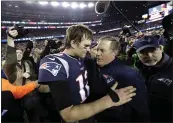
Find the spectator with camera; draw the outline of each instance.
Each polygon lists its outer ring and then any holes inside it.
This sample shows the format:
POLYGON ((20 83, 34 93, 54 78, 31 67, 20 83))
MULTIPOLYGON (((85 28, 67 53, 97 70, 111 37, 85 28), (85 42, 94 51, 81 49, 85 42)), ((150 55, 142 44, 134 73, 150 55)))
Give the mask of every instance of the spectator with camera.
MULTIPOLYGON (((16 50, 14 42, 14 39, 19 37, 17 36, 21 35, 19 30, 19 32, 18 33, 18 28, 14 27, 10 27, 8 30, 7 35, 8 33, 7 40, 7 50, 5 62, 3 69, 6 75, 9 82, 14 84, 15 85, 24 85, 31 82, 30 78, 32 74, 31 68, 27 61, 26 60, 22 60, 23 56, 23 51, 19 49, 16 50)), ((37 106, 38 107, 40 107, 39 100, 39 93, 37 89, 37 88, 20 100, 18 101, 23 105, 23 109, 25 109, 27 113, 29 121, 38 121, 39 116, 37 116, 41 114, 36 113, 38 110, 37 106)))

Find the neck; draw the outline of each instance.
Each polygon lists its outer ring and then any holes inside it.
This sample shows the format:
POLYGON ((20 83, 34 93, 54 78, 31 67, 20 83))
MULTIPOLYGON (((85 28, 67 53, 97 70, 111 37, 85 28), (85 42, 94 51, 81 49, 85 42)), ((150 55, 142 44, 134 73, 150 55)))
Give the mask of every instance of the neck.
POLYGON ((71 56, 75 56, 74 53, 72 49, 65 49, 63 52, 71 56))
POLYGON ((18 62, 21 66, 21 61, 19 61, 18 62))

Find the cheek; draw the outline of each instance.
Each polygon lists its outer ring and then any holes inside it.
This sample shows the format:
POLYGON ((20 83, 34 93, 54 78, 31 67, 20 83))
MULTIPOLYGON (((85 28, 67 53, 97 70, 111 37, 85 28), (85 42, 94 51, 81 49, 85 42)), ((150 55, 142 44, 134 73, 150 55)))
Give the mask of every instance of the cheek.
POLYGON ((161 59, 162 55, 162 52, 156 52, 158 53, 154 54, 154 56, 157 60, 161 59))
POLYGON ((106 62, 108 62, 113 58, 109 55, 103 55, 103 60, 106 62))
POLYGON ((97 50, 95 50, 91 51, 95 54, 97 54, 97 50))
POLYGON ((143 60, 143 56, 139 54, 137 54, 139 59, 142 60, 143 60))

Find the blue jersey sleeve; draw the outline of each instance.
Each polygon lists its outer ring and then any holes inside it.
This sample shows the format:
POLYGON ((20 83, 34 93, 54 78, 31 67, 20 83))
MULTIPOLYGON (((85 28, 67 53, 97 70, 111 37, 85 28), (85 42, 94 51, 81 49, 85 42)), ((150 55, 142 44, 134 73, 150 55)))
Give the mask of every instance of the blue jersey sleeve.
POLYGON ((59 60, 52 56, 47 56, 43 58, 40 63, 39 70, 38 82, 44 84, 44 82, 48 82, 63 81, 67 81, 68 77, 67 78, 67 73, 63 65, 59 60))

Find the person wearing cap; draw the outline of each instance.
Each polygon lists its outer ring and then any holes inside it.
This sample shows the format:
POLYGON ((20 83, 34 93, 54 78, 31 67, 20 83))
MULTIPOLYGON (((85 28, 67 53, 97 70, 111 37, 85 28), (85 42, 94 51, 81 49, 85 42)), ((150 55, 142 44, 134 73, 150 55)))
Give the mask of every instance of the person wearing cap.
POLYGON ((145 79, 145 82, 147 86, 148 92, 149 101, 149 105, 151 117, 151 121, 156 122, 161 122, 166 121, 171 122, 172 120, 172 70, 173 66, 172 64, 172 60, 168 55, 163 52, 163 47, 160 43, 160 38, 158 38, 154 36, 143 36, 145 37, 139 39, 135 41, 134 46, 136 50, 137 56, 138 56, 141 63, 141 64, 137 65, 142 74, 145 79))

